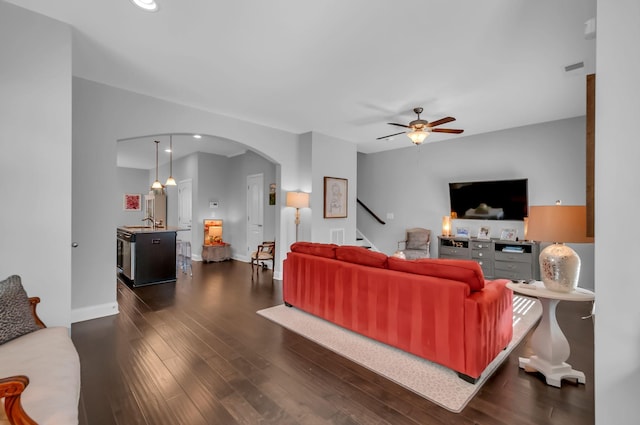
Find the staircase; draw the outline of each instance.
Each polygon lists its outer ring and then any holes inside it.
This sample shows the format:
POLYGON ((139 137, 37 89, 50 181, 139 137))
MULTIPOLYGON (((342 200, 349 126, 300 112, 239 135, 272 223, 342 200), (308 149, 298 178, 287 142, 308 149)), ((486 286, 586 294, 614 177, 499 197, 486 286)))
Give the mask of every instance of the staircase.
POLYGON ((373 251, 379 251, 378 249, 374 247, 370 240, 368 240, 357 228, 356 230, 356 245, 364 247, 373 251))

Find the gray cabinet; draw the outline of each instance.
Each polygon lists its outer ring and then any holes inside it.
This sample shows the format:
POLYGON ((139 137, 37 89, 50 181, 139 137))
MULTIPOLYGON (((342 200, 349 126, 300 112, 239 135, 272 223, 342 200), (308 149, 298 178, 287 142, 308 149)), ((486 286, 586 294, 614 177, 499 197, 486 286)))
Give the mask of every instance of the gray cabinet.
POLYGON ((532 279, 539 280, 540 273, 538 261, 539 251, 539 242, 525 241, 485 240, 439 236, 438 257, 453 259, 470 259, 479 263, 486 278, 492 279, 496 278, 519 279, 528 280, 532 279))
POLYGON ((488 241, 478 240, 470 240, 471 250, 471 258, 475 261, 479 263, 482 269, 485 276, 494 276, 494 251, 492 242, 488 241))

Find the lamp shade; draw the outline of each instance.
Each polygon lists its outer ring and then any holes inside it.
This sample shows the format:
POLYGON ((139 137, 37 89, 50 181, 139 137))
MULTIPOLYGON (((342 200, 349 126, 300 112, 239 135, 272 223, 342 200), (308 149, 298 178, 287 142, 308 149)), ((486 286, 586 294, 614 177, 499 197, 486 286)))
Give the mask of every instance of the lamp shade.
POLYGON ((548 242, 569 243, 586 243, 593 242, 593 239, 586 236, 586 206, 580 206, 554 205, 552 206, 531 206, 529 209, 526 237, 529 240, 548 242))
POLYGON ((286 206, 296 208, 309 208, 309 193, 301 192, 287 192, 286 197, 286 206))

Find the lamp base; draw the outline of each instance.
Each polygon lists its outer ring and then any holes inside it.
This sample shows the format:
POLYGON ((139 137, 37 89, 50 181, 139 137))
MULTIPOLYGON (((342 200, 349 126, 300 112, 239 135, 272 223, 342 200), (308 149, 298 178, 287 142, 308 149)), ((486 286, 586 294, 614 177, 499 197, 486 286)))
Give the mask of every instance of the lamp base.
POLYGON ((571 248, 561 243, 555 243, 548 246, 540 252, 539 261, 542 280, 546 288, 553 291, 566 293, 574 291, 577 287, 579 276, 581 262, 577 253, 571 248))

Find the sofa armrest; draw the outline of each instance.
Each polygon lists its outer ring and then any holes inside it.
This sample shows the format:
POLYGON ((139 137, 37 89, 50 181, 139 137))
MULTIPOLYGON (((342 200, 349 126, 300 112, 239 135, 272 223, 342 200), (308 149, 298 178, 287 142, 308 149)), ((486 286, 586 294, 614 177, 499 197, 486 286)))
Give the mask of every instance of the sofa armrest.
POLYGON ((0 398, 4 398, 4 406, 6 415, 12 425, 37 425, 37 423, 27 415, 22 406, 21 401, 21 395, 22 393, 29 383, 28 377, 23 375, 19 375, 0 379, 0 398))
POLYGON ((502 350, 507 347, 512 338, 513 332, 513 292, 505 286, 509 280, 503 279, 487 281, 483 290, 471 293, 465 302, 465 349, 467 370, 474 372, 468 374, 473 377, 478 377, 486 365, 502 350), (487 344, 487 335, 492 335, 491 342, 487 344))
POLYGON ((46 326, 42 320, 41 320, 37 314, 36 309, 37 305, 40 301, 40 297, 30 297, 29 299, 31 310, 31 312, 34 318, 37 325, 41 328, 46 328, 46 326))

